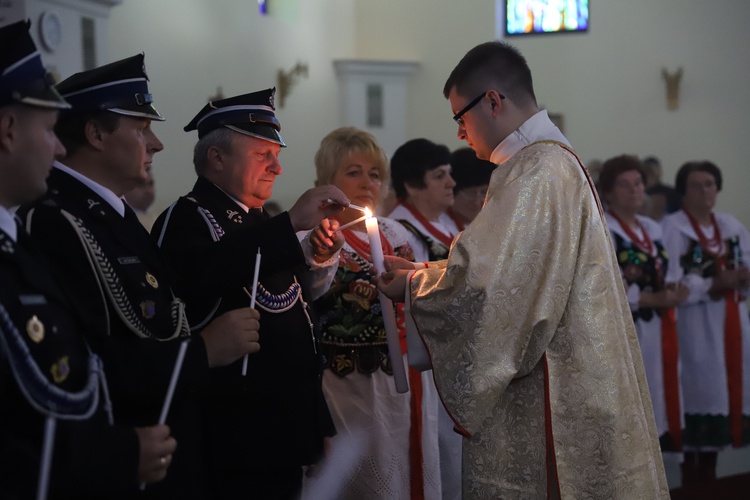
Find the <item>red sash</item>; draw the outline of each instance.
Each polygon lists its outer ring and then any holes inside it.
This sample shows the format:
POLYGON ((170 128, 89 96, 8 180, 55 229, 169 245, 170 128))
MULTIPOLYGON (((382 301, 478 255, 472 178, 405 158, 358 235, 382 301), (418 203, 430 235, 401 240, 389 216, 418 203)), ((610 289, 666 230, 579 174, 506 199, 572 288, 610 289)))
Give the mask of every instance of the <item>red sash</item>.
POLYGON ((742 387, 743 367, 741 329, 738 298, 737 294, 732 290, 725 290, 726 313, 724 339, 729 401, 730 430, 733 447, 741 447, 743 443, 743 425, 742 421, 743 415, 742 387))
POLYGON ((679 350, 674 309, 663 309, 661 314, 662 358, 662 367, 664 384, 668 431, 672 439, 672 443, 676 452, 682 449, 682 412, 680 402, 679 389, 680 385, 678 368, 679 350))

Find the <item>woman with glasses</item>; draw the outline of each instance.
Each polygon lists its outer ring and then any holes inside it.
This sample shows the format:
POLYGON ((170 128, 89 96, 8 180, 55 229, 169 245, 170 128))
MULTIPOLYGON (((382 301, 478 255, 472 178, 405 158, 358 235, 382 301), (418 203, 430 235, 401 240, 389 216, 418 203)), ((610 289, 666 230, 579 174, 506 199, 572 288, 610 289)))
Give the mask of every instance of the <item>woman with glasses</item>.
POLYGON ((680 345, 685 421, 684 443, 686 451, 683 467, 683 484, 711 481, 716 477, 717 451, 728 446, 738 447, 750 444, 750 434, 747 430, 750 417, 750 324, 745 299, 750 289, 750 275, 746 260, 750 247, 750 236, 746 228, 732 215, 714 211, 717 195, 722 187, 722 175, 718 167, 709 161, 686 162, 677 173, 675 188, 682 201, 682 210, 666 216, 663 222, 666 249, 678 264, 669 268, 668 281, 681 281, 690 291, 688 298, 677 310, 677 328, 680 345))
POLYGON ((683 285, 666 285, 665 276, 670 263, 662 242, 662 231, 657 221, 637 214, 646 201, 645 188, 646 172, 638 157, 623 155, 604 161, 599 179, 599 186, 604 200, 607 204, 606 221, 611 233, 619 266, 636 329, 653 406, 656 425, 662 452, 681 451, 682 419, 678 364, 678 351, 674 309, 687 298, 688 290, 683 285))

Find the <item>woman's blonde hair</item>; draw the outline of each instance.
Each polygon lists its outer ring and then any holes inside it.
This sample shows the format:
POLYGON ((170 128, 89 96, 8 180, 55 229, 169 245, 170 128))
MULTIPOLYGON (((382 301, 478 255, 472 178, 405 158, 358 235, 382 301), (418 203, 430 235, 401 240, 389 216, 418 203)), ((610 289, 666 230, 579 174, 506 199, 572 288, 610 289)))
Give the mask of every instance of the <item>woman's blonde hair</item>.
POLYGON ((342 127, 331 132, 324 137, 315 156, 316 176, 316 186, 331 184, 336 172, 340 165, 349 155, 357 153, 370 156, 379 171, 381 183, 380 197, 385 195, 389 182, 389 162, 387 156, 371 133, 354 127, 342 127))

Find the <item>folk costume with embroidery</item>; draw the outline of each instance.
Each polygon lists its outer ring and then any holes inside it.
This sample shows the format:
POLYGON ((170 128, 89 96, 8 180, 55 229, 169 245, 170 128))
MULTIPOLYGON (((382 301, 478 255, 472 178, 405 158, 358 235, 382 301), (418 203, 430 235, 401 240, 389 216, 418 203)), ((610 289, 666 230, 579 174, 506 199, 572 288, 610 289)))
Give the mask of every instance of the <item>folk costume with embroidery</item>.
POLYGON ((627 288, 626 294, 631 308, 642 355, 662 451, 681 451, 683 421, 679 375, 679 354, 675 316, 675 311, 639 307, 640 291, 655 292, 663 290, 669 262, 662 241, 662 233, 660 225, 650 218, 637 215, 638 228, 631 228, 610 211, 604 214, 611 233, 619 266, 627 288))
MULTIPOLYGON (((251 290, 256 252, 260 247, 261 259, 256 307, 260 313, 260 351, 249 356, 247 376, 241 376, 242 360, 212 371, 210 394, 206 406, 211 447, 211 460, 220 480, 222 471, 241 471, 260 465, 302 466, 316 462, 322 453, 323 438, 335 433, 321 387, 322 358, 317 338, 313 328, 314 318, 307 302, 323 292, 305 287, 303 276, 311 270, 286 212, 272 218, 261 209, 245 207, 207 179, 199 177, 190 193, 176 202, 159 217, 152 232, 175 275, 177 289, 185 300, 191 324, 200 328, 212 318, 232 309, 250 306, 250 299, 244 289, 251 290)), ((245 493, 252 490, 252 485, 247 483, 245 493)))
MULTIPOLYGON (((149 426, 157 423, 181 341, 190 337, 183 304, 172 292, 168 270, 157 248, 130 208, 112 192, 58 162, 47 180, 49 190, 43 198, 20 211, 33 241, 50 262, 61 286, 78 316, 84 320, 83 331, 92 350, 101 357, 106 368, 116 423, 131 426, 149 426)), ((208 364, 205 346, 201 338, 196 336, 190 340, 167 423, 173 436, 180 442, 180 453, 175 453, 167 479, 146 488, 146 496, 182 495, 186 498, 196 498, 206 493, 205 445, 196 429, 200 428, 201 414, 196 411, 199 393, 207 384, 208 364)))
POLYGON ((547 498, 551 492, 563 499, 596 498, 646 499, 669 498, 641 354, 609 234, 591 182, 559 131, 541 110, 496 147, 491 159, 499 165, 492 175, 486 204, 475 220, 454 242, 448 259, 412 273, 407 292, 410 312, 431 359, 436 382, 442 400, 465 436, 463 496, 470 498, 547 498))
POLYGON ((414 253, 415 262, 423 262, 441 260, 446 258, 452 241, 463 228, 459 228, 458 218, 451 217, 448 213, 442 213, 436 221, 429 221, 411 205, 401 201, 387 217, 398 221, 410 232, 409 241, 414 253))
MULTIPOLYGON (((333 483, 339 485, 339 491, 328 491, 332 498, 360 500, 378 500, 384 498, 441 498, 438 446, 438 399, 431 373, 409 370, 410 391, 403 394, 396 393, 385 331, 367 234, 361 230, 344 229, 345 242, 340 252, 338 267, 331 287, 315 304, 321 323, 321 345, 327 362, 323 377, 323 388, 338 434, 331 441, 331 461, 353 449, 358 450, 349 457, 348 472, 342 476, 340 467, 324 469, 323 474, 337 476, 333 483)), ((384 255, 394 255, 413 261, 408 233, 396 220, 378 217, 384 255)), ((327 477, 308 480, 306 487, 315 489, 317 481, 329 481, 327 477)), ((403 325, 403 313, 399 311, 399 325, 403 325)), ((405 340, 401 348, 405 353, 405 340)))
POLYGON ((689 298, 678 308, 677 324, 682 370, 685 421, 684 444, 688 450, 717 450, 729 445, 737 447, 750 443, 750 323, 745 300, 748 290, 726 291, 719 296, 712 296, 709 292, 718 268, 735 269, 746 264, 746 257, 750 251, 750 237, 745 227, 733 216, 718 212, 712 212, 712 226, 702 227, 683 210, 669 215, 662 222, 666 248, 677 264, 671 267, 667 278, 671 283, 680 281, 690 289, 689 298))

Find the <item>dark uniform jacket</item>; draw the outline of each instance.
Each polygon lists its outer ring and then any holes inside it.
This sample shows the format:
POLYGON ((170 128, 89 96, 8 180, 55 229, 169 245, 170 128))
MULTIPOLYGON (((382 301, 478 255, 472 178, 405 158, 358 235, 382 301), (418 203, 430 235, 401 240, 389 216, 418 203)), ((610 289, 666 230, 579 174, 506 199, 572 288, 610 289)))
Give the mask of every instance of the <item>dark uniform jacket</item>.
POLYGON ((55 283, 47 266, 33 251, 25 233, 19 228, 16 243, 0 229, 0 499, 20 499, 35 498, 44 436, 45 419, 48 415, 57 417, 48 498, 117 498, 137 493, 138 441, 133 429, 110 425, 104 406, 106 400, 101 389, 100 364, 88 351, 81 333, 81 322, 72 314, 69 303, 55 283))
POLYGON ((228 367, 212 370, 209 407, 212 460, 217 467, 229 470, 244 470, 255 465, 301 465, 314 463, 321 453, 323 437, 334 433, 332 421, 322 394, 321 379, 321 362, 308 311, 295 276, 308 268, 287 212, 271 218, 261 210, 252 208, 248 214, 222 191, 204 178, 199 178, 190 194, 180 199, 159 217, 152 231, 173 271, 177 291, 185 299, 191 325, 204 324, 207 318, 231 309, 250 306, 250 299, 243 289, 251 291, 256 252, 260 246, 261 260, 256 306, 260 313, 260 351, 249 356, 247 376, 243 377, 241 360, 228 367))
MULTIPOLYGON (((129 207, 124 218, 106 201, 71 175, 55 167, 48 177, 48 194, 30 207, 25 207, 21 212, 32 238, 52 263, 65 292, 86 322, 85 330, 90 346, 103 360, 110 389, 116 423, 144 427, 157 423, 181 341, 189 336, 189 328, 171 289, 168 272, 158 250, 129 207)), ((207 466, 198 400, 207 385, 208 369, 205 345, 200 336, 191 338, 167 421, 178 446, 166 480, 146 488, 155 497, 200 498, 205 495, 207 466)))

